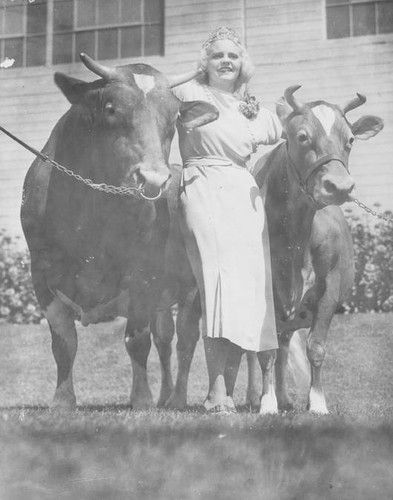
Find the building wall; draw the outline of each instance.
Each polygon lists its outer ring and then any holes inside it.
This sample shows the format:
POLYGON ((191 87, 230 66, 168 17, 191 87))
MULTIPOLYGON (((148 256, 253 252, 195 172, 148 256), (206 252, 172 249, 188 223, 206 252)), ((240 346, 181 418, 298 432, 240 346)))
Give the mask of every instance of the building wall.
MULTIPOLYGON (((393 34, 332 40, 327 40, 325 33, 324 0, 167 0, 165 10, 165 57, 150 57, 143 60, 168 74, 187 70, 195 66, 201 44, 211 29, 220 25, 231 25, 245 40, 257 69, 250 88, 267 108, 274 109, 274 103, 288 85, 302 84, 297 96, 304 101, 323 99, 342 105, 359 91, 368 97, 368 102, 348 117, 354 121, 362 114, 377 114, 385 119, 385 128, 379 135, 367 142, 357 142, 351 155, 351 171, 357 182, 357 197, 369 205, 379 201, 384 209, 393 209, 393 174, 390 163, 393 152, 393 34)), ((53 82, 53 71, 61 71, 85 80, 91 80, 95 77, 81 64, 41 68, 33 68, 0 70, 0 124, 36 148, 41 150, 58 118, 68 109, 69 104, 53 82)), ((0 133, 0 226, 20 235, 19 210, 24 175, 33 159, 32 155, 0 133)), ((179 161, 178 147, 174 141, 171 161, 179 161)), ((134 61, 106 61, 108 65, 121 64, 134 61)))

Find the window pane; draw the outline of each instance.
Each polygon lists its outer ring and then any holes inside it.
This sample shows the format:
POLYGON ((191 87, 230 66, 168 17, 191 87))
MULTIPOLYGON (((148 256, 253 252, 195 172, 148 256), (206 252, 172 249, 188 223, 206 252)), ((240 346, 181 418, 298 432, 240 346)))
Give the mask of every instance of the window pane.
POLYGON ((4 40, 4 60, 7 56, 10 59, 14 59, 15 61, 12 67, 19 67, 23 66, 23 38, 13 38, 4 40))
POLYGON ((121 16, 120 18, 122 23, 133 22, 141 22, 141 0, 121 0, 121 16))
POLYGON ((46 2, 39 2, 35 1, 35 2, 27 4, 27 34, 40 33, 46 33, 47 11, 47 7, 46 2))
POLYGON ((72 33, 66 33, 68 34, 54 35, 53 40, 53 57, 52 64, 61 64, 68 63, 72 62, 72 33))
POLYGON ((349 11, 349 7, 332 7, 327 9, 327 38, 331 39, 335 38, 350 37, 349 11))
POLYGON ((92 57, 96 59, 95 48, 95 31, 89 31, 87 32, 79 32, 75 34, 75 61, 79 61, 79 53, 83 52, 92 57))
POLYGON ((26 66, 32 66, 45 65, 46 59, 46 36, 33 36, 35 37, 30 37, 26 39, 26 66))
POLYGON ((326 0, 326 5, 341 4, 346 4, 350 3, 350 0, 326 0))
POLYGON ((95 16, 95 0, 77 0, 77 27, 92 27, 96 25, 95 16))
POLYGON ((6 7, 5 12, 5 21, 4 34, 21 34, 24 32, 23 27, 23 6, 19 5, 20 6, 14 6, 6 7))
POLYGON ((53 27, 54 32, 73 30, 73 0, 63 0, 61 1, 57 0, 54 4, 53 27))
POLYGON ((131 27, 127 28, 120 29, 121 43, 121 58, 134 57, 138 57, 142 55, 141 48, 141 42, 142 32, 140 27, 131 27))
POLYGON ((114 24, 118 24, 119 20, 119 9, 118 0, 110 0, 112 1, 104 0, 98 0, 98 26, 103 25, 114 24))
POLYGON ((161 26, 145 26, 145 47, 144 54, 145 56, 154 55, 160 55, 162 52, 162 30, 161 26))
POLYGON ((375 8, 374 2, 373 4, 353 5, 353 36, 371 35, 376 33, 375 8))
POLYGON ((149 24, 152 23, 160 22, 161 20, 161 0, 145 0, 145 10, 144 14, 145 18, 145 23, 149 24))
POLYGON ((388 33, 393 32, 393 2, 382 2, 378 4, 378 27, 379 33, 388 33))
POLYGON ((118 29, 106 29, 98 31, 98 56, 97 56, 99 60, 108 59, 112 59, 117 58, 118 36, 118 29))

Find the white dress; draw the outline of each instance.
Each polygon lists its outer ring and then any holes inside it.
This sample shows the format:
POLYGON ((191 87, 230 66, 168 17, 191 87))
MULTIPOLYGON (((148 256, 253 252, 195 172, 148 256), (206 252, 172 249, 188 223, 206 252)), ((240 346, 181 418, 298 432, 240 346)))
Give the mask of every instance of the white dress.
POLYGON ((245 350, 258 351, 277 348, 277 342, 273 298, 268 234, 262 197, 254 179, 247 169, 246 163, 257 144, 273 144, 281 138, 281 126, 277 116, 265 109, 261 109, 255 119, 249 120, 238 110, 240 101, 232 94, 205 86, 193 81, 176 88, 175 93, 181 101, 202 100, 215 104, 220 114, 218 120, 187 133, 179 126, 180 151, 183 159, 183 167, 180 196, 182 211, 182 230, 185 238, 187 251, 201 296, 202 316, 202 335, 214 338, 225 338, 245 350))

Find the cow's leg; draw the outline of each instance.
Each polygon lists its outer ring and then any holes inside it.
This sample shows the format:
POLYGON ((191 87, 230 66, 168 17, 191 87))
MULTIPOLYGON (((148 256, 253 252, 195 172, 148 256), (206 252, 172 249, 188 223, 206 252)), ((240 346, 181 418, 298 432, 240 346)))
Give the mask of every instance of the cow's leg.
POLYGON ((288 369, 289 345, 293 332, 286 332, 279 335, 279 348, 277 353, 277 357, 275 365, 276 389, 278 404, 278 408, 283 411, 289 411, 293 410, 293 403, 288 393, 287 377, 288 369))
POLYGON ((151 346, 151 336, 149 328, 137 329, 134 326, 132 321, 128 319, 125 334, 125 342, 126 348, 131 360, 133 374, 132 387, 130 398, 130 403, 133 409, 145 409, 153 406, 153 398, 148 384, 147 373, 147 360, 151 346))
POLYGON ((331 298, 331 293, 326 293, 318 304, 318 310, 307 340, 307 356, 309 360, 311 369, 311 384, 309 394, 307 409, 311 412, 319 414, 328 414, 328 411, 322 383, 322 367, 325 356, 325 347, 328 330, 336 308, 337 302, 331 298))
POLYGON ((235 409, 235 405, 233 399, 234 388, 236 382, 240 364, 242 355, 244 351, 238 346, 234 344, 230 344, 229 348, 228 353, 225 372, 224 376, 227 393, 227 401, 226 403, 229 408, 235 409))
POLYGON ((188 382, 191 364, 197 342, 199 338, 199 321, 201 312, 199 302, 199 296, 196 290, 188 292, 185 302, 179 304, 176 326, 178 340, 177 343, 177 351, 178 369, 175 386, 169 399, 165 407, 177 409, 184 409, 187 404, 187 394, 188 382))
POLYGON ((262 394, 260 410, 260 415, 270 414, 274 414, 278 413, 278 408, 274 385, 274 365, 276 357, 276 350, 269 350, 267 351, 258 352, 258 358, 262 372, 262 394))
POLYGON ((246 355, 247 361, 247 365, 248 381, 246 397, 246 406, 250 407, 253 411, 259 409, 261 397, 261 393, 258 387, 257 376, 257 372, 259 369, 257 362, 257 357, 255 352, 248 351, 246 355))
POLYGON ((52 338, 52 350, 57 366, 57 384, 53 404, 56 408, 71 409, 76 406, 76 400, 74 392, 72 371, 73 365, 77 350, 77 334, 74 321, 74 314, 72 310, 62 302, 59 298, 55 297, 52 302, 48 305, 44 312, 49 324, 52 338))
POLYGON ((169 399, 173 389, 173 384, 171 370, 172 341, 174 336, 175 329, 173 316, 171 309, 159 310, 156 315, 155 321, 152 321, 152 327, 153 339, 159 355, 161 370, 161 386, 160 395, 157 404, 158 407, 163 407, 169 399))

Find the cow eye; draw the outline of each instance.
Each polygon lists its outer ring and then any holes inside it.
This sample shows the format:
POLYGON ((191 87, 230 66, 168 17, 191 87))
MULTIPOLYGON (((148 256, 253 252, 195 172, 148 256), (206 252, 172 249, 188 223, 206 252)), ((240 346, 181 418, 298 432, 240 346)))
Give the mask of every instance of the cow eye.
POLYGON ((347 148, 350 149, 351 149, 352 146, 355 141, 355 139, 353 136, 349 138, 347 144, 347 148))
POLYGON ((106 103, 104 108, 106 113, 111 116, 113 116, 115 113, 115 109, 112 103, 106 103))
POLYGON ((307 133, 303 131, 301 131, 297 134, 297 138, 300 143, 303 144, 307 142, 308 142, 309 138, 307 133))

